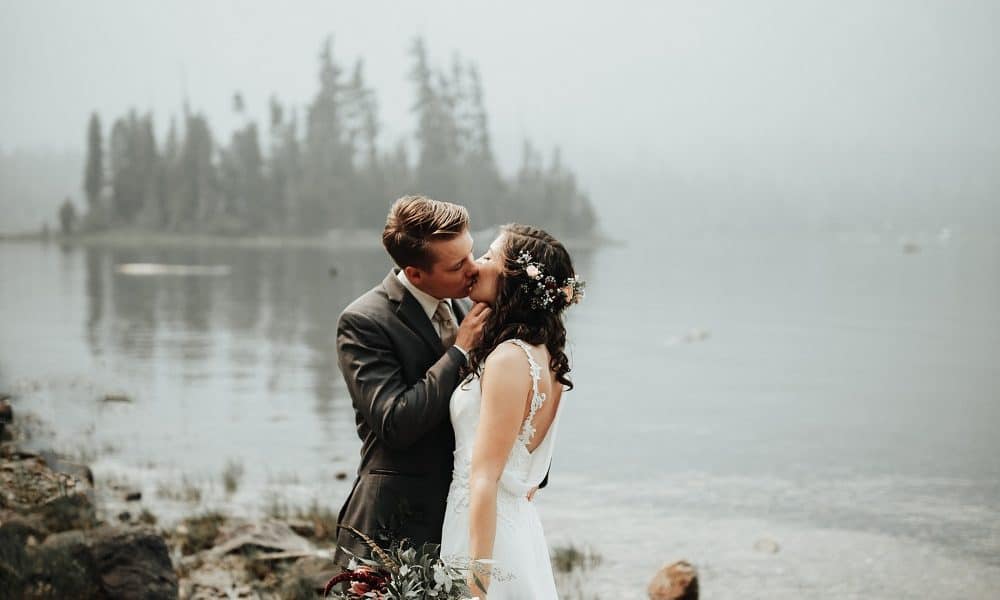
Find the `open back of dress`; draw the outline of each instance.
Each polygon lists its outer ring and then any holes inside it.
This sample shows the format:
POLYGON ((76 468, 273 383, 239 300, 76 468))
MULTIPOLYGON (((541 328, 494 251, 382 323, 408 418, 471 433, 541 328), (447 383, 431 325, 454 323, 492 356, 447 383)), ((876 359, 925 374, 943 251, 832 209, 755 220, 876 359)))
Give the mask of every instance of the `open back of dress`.
MULTIPOLYGON (((532 382, 532 397, 528 413, 502 472, 497 499, 497 527, 493 556, 495 573, 488 591, 490 600, 535 598, 540 599, 557 598, 548 550, 540 520, 533 504, 526 497, 527 493, 542 482, 550 466, 562 406, 558 407, 544 438, 531 453, 528 449, 535 433, 533 422, 536 413, 547 399, 538 386, 542 370, 530 352, 530 346, 518 338, 504 342, 515 344, 524 350, 532 382)), ((481 387, 478 377, 470 377, 455 390, 450 403, 450 412, 456 443, 453 478, 449 493, 442 537, 442 555, 469 559, 469 477, 474 443, 481 410, 481 387)))

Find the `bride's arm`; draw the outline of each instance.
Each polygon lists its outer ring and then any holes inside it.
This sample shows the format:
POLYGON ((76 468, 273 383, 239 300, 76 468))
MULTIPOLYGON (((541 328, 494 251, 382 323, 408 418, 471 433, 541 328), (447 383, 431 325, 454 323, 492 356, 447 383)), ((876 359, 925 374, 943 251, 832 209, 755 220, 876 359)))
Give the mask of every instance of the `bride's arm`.
MULTIPOLYGON (((470 476, 470 559, 492 559, 496 528, 496 515, 498 483, 509 455, 519 433, 531 387, 531 379, 523 351, 512 344, 502 344, 486 359, 481 379, 482 391, 481 412, 474 443, 470 476)), ((488 588, 489 582, 488 575, 479 577, 488 588)), ((473 593, 486 591, 473 588, 471 575, 469 579, 473 593)))

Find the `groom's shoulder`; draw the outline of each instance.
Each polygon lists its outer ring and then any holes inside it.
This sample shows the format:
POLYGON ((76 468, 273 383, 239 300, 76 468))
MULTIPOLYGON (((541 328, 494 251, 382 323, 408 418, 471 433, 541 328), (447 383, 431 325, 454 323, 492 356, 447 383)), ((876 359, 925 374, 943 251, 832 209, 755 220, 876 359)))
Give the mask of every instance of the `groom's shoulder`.
POLYGON ((392 304, 382 284, 380 283, 357 298, 345 307, 341 313, 339 318, 342 323, 346 319, 351 320, 361 318, 380 319, 392 313, 392 304))

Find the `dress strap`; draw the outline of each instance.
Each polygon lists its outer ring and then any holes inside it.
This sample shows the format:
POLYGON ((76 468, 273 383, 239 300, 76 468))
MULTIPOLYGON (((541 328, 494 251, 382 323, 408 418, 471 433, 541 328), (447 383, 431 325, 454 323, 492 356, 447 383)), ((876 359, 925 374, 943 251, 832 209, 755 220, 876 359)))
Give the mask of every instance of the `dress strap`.
POLYGON ((536 362, 529 349, 530 347, 527 343, 519 339, 511 339, 506 340, 518 346, 524 351, 529 363, 530 373, 532 381, 532 397, 528 414, 522 426, 521 432, 518 439, 526 446, 528 446, 535 433, 535 429, 533 425, 533 420, 537 411, 542 405, 546 399, 546 395, 539 391, 538 385, 541 378, 541 366, 536 362))

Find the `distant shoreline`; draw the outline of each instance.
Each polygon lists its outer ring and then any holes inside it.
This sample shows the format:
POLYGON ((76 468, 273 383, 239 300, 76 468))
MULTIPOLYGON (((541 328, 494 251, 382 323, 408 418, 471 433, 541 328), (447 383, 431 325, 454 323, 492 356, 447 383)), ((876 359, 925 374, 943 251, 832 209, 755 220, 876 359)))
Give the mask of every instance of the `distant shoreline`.
MULTIPOLYGON (((127 247, 140 246, 175 247, 182 246, 269 248, 278 247, 301 248, 369 249, 381 249, 381 231, 336 231, 324 236, 292 236, 270 235, 226 236, 221 235, 186 233, 169 233, 138 230, 118 230, 112 231, 67 235, 56 233, 33 232, 0 234, 0 243, 56 243, 81 246, 127 247)), ((621 245, 623 242, 599 234, 583 237, 559 238, 566 246, 575 249, 593 249, 601 247, 621 245)), ((489 242, 479 237, 492 237, 496 228, 473 232, 478 241, 489 242)))

